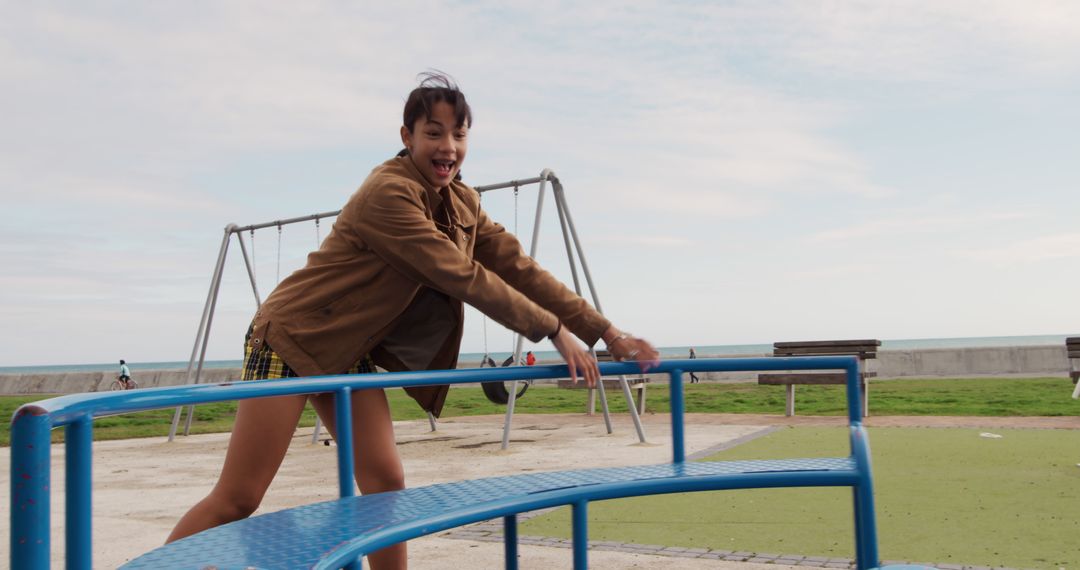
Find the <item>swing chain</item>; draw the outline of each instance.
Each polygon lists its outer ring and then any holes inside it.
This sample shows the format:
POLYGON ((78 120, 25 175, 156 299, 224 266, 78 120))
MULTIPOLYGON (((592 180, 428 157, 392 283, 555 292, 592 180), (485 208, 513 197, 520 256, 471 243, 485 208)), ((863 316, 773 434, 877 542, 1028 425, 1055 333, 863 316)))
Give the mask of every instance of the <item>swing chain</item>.
POLYGON ((278 235, 277 254, 277 270, 276 277, 277 283, 280 283, 280 275, 281 253, 282 227, 281 223, 279 221, 277 224, 278 235))
POLYGON ((255 231, 253 227, 249 231, 251 243, 252 255, 252 270, 253 280, 257 282, 257 260, 255 247, 255 231))

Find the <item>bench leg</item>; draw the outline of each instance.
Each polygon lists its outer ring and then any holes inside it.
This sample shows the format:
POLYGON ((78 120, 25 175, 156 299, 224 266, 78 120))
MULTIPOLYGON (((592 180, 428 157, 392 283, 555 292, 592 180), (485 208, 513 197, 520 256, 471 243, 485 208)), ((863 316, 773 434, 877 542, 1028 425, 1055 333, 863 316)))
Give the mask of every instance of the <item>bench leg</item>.
POLYGON ((646 404, 646 388, 643 384, 642 387, 637 389, 638 395, 638 400, 637 404, 639 416, 645 414, 646 404))
POLYGON ((795 414, 794 400, 795 388, 794 384, 785 384, 786 402, 785 415, 789 417, 794 416, 795 414))
POLYGON ((869 396, 868 392, 869 386, 869 382, 864 379, 861 384, 862 408, 862 414, 864 418, 869 417, 869 410, 868 406, 869 396))
POLYGON ((590 416, 595 415, 596 405, 596 392, 595 388, 589 388, 588 391, 587 406, 586 413, 590 416))
POLYGON ((517 547, 518 542, 517 521, 516 515, 504 516, 504 540, 505 566, 506 570, 518 570, 517 547))

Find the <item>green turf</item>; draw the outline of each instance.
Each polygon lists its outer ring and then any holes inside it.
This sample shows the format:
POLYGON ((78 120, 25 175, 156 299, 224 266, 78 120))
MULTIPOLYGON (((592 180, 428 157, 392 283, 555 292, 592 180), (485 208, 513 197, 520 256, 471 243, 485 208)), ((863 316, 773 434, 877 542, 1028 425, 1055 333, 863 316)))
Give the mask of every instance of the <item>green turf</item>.
MULTIPOLYGON (((880 556, 885 560, 1051 569, 1080 567, 1080 431, 1020 429, 992 430, 1003 439, 980 438, 981 430, 953 428, 872 428, 870 434, 875 477, 880 556)), ((779 489, 730 491, 657 496, 593 503, 589 511, 589 539, 809 556, 854 557, 850 490, 845 489, 779 489)), ((847 455, 846 428, 786 428, 708 458, 723 460, 847 455)), ((521 534, 570 538, 568 508, 523 522, 521 534)))
MULTIPOLYGON (((1056 416, 1080 414, 1080 401, 1071 399, 1072 383, 1066 378, 895 380, 872 382, 870 406, 874 415, 1056 416)), ((684 385, 687 411, 703 413, 759 413, 782 414, 784 409, 784 389, 777 386, 761 386, 752 383, 722 384, 684 385)), ((99 440, 166 435, 171 422, 172 409, 106 418, 95 422, 94 438, 99 440)), ((582 412, 586 393, 582 390, 563 390, 547 385, 535 385, 517 402, 516 412, 526 414, 582 412)), ((799 386, 796 395, 797 413, 801 415, 842 415, 846 413, 843 386, 799 386)), ((477 386, 454 387, 447 399, 443 417, 505 413, 505 406, 489 403, 477 386)), ((231 429, 236 403, 198 405, 194 433, 222 432, 231 429)), ((388 390, 393 417, 398 420, 421 419, 426 415, 401 389, 388 390)), ((648 391, 648 411, 666 414, 670 409, 667 385, 659 382, 648 391)), ((20 404, 50 397, 42 396, 0 396, 0 416, 8 419, 20 404)), ((626 404, 620 394, 609 394, 609 400, 613 413, 626 413, 626 404)), ((0 427, 0 445, 9 445, 9 424, 5 421, 0 427)), ((314 425, 314 415, 309 408, 300 425, 314 425)), ((63 432, 57 431, 54 436, 58 442, 63 432)))

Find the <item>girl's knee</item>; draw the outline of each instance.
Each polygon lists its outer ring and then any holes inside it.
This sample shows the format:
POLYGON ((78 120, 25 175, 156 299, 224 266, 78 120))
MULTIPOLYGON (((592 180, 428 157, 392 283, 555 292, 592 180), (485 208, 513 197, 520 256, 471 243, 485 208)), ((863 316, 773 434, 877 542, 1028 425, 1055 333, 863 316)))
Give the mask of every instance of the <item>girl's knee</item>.
POLYGON ((405 478, 402 466, 399 464, 395 466, 386 466, 376 469, 369 469, 359 474, 359 483, 362 494, 375 493, 400 490, 405 488, 405 478))
POLYGON ((216 489, 211 494, 211 498, 216 505, 221 517, 230 521, 238 520, 246 518, 250 516, 257 510, 261 503, 262 496, 244 492, 229 492, 216 489))

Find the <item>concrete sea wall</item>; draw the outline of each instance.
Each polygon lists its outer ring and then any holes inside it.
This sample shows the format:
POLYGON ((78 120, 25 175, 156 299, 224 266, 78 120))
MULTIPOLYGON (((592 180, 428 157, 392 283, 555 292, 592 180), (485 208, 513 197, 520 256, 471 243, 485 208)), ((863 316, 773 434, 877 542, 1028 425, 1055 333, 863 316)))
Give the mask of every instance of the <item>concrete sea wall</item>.
MULTIPOLYGON (((876 370, 879 378, 1012 376, 1067 377, 1069 366, 1065 345, 1034 346, 927 349, 881 351, 875 361, 870 361, 870 370, 876 370)), ((0 394, 12 395, 25 394, 59 394, 108 390, 117 373, 111 371, 50 374, 22 374, 0 375, 0 394)), ((131 371, 141 388, 185 384, 187 377, 185 370, 136 370, 131 371)), ((199 382, 208 383, 239 379, 240 368, 204 369, 199 382)), ((710 373, 703 376, 706 381, 753 381, 757 376, 753 373, 710 373)), ((462 362, 461 367, 476 367, 478 362, 462 362)))

